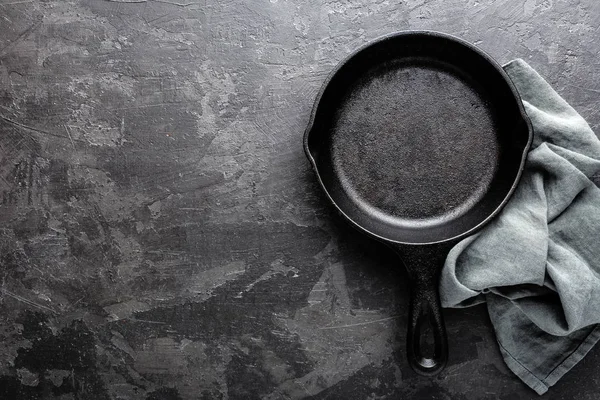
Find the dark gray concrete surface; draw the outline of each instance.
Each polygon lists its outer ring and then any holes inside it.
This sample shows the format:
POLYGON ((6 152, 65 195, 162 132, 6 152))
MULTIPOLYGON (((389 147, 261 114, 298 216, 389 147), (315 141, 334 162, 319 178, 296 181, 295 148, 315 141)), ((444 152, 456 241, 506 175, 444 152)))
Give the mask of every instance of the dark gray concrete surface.
MULTIPOLYGON (((451 350, 448 369, 434 379, 414 376, 404 358, 407 292, 406 278, 398 260, 385 248, 350 230, 327 206, 302 151, 301 139, 316 92, 333 66, 355 48, 383 34, 406 29, 434 29, 457 35, 481 47, 502 63, 520 56, 538 70, 597 130, 600 126, 600 2, 593 0, 436 0, 432 1, 314 0, 80 0, 0 0, 0 397, 4 399, 303 399, 532 399, 538 397, 507 370, 502 360, 484 307, 446 311, 451 350)), ((600 388, 600 348, 595 349, 542 399, 597 399, 600 388)))

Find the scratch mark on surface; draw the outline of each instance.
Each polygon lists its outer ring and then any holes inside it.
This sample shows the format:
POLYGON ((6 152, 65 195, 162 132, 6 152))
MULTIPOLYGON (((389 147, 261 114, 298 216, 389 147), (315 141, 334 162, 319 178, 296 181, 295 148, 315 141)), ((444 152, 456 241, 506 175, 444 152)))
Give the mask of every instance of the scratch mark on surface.
POLYGON ((193 2, 189 3, 179 3, 173 2, 166 0, 106 0, 110 2, 121 3, 146 3, 150 1, 160 3, 168 4, 177 6, 182 7, 186 7, 191 5, 198 4, 193 2))
MULTIPOLYGON (((144 20, 148 26, 155 22, 161 19, 172 15, 172 13, 168 13, 168 14, 161 15, 149 20, 144 19, 144 20)), ((165 21, 162 22, 164 23, 169 22, 175 18, 165 21)))
POLYGON ((168 4, 174 5, 182 7, 185 7, 196 4, 198 3, 178 3, 165 0, 149 0, 151 1, 168 4))
POLYGON ((34 1, 32 0, 27 0, 25 1, 19 1, 7 3, 0 3, 0 6, 4 6, 13 5, 22 4, 31 3, 34 1))
POLYGON ((130 321, 137 322, 147 323, 151 324, 166 325, 166 323, 164 322, 154 321, 148 320, 144 320, 132 318, 129 318, 130 321))
POLYGON ((319 330, 324 330, 339 329, 352 327, 359 326, 367 325, 375 323, 384 322, 390 320, 395 319, 400 317, 400 315, 395 315, 397 316, 392 316, 380 319, 369 321, 364 322, 345 325, 334 326, 328 327, 320 327, 319 330))
POLYGON ((121 118, 120 130, 120 134, 122 138, 124 136, 125 126, 125 119, 123 115, 121 118))
POLYGON ((0 116, 0 120, 1 119, 8 123, 13 125, 24 129, 29 130, 46 135, 64 139, 67 139, 67 137, 60 135, 54 134, 50 132, 46 131, 30 126, 21 123, 8 118, 3 116, 0 116))
POLYGON ((71 304, 70 308, 71 310, 75 309, 75 306, 83 300, 86 296, 87 295, 84 295, 72 304, 71 304))
MULTIPOLYGON (((147 108, 153 107, 172 106, 173 104, 184 105, 193 105, 197 104, 201 100, 191 100, 189 101, 183 101, 176 103, 171 103, 167 102, 163 103, 158 103, 141 105, 137 105, 129 107, 103 107, 103 109, 108 111, 127 110, 131 110, 147 108)), ((150 34, 151 33, 140 30, 135 29, 139 32, 146 34, 150 34)))
POLYGON ((70 140, 72 145, 73 149, 76 149, 75 144, 73 140, 72 135, 71 135, 69 127, 65 124, 64 126, 70 140))
POLYGON ((22 297, 16 294, 12 293, 5 289, 0 289, 1 292, 6 295, 16 300, 37 308, 52 312, 52 313, 56 314, 58 313, 54 310, 50 308, 43 305, 38 304, 32 301, 22 297))
POLYGON ((0 56, 3 56, 6 49, 15 44, 20 40, 39 27, 42 23, 43 22, 39 21, 28 28, 20 34, 15 39, 11 41, 5 46, 1 49, 0 50, 0 56))
POLYGON ((573 87, 586 91, 588 91, 596 93, 600 93, 600 90, 598 89, 596 89, 585 87, 580 86, 568 83, 567 84, 567 85, 573 87))
POLYGON ((61 278, 59 278, 48 272, 45 272, 40 269, 36 267, 32 267, 36 270, 43 276, 47 274, 49 276, 53 279, 57 281, 59 281, 65 283, 65 280, 61 278))

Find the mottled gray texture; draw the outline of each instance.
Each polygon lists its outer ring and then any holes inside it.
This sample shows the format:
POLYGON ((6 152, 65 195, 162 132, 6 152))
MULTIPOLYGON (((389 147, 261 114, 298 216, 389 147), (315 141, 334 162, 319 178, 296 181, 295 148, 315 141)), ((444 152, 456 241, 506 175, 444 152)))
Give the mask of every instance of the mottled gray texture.
MULTIPOLYGON (((0 388, 7 399, 185 399, 320 398, 526 399, 536 396, 505 368, 484 308, 446 312, 451 352, 447 371, 433 379, 414 376, 404 360, 404 335, 407 319, 405 276, 393 254, 351 230, 330 212, 302 151, 302 136, 316 92, 329 71, 352 50, 376 37, 399 30, 429 28, 455 34, 481 47, 502 63, 517 57, 527 59, 598 132, 600 80, 599 44, 600 2, 541 0, 325 1, 241 0, 35 1, 0 0, 0 291, 0 388)), ((552 399, 597 399, 600 350, 595 350, 552 390, 552 399)))

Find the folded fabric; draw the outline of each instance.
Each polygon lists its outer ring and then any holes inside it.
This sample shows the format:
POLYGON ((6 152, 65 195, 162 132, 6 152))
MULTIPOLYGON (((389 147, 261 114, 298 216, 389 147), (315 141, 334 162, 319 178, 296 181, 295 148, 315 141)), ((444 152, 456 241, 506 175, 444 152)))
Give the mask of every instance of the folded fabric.
POLYGON ((463 307, 486 302, 503 358, 513 372, 539 394, 543 394, 580 360, 600 338, 600 280, 600 189, 589 179, 600 171, 600 141, 582 117, 571 107, 524 60, 515 60, 503 66, 520 94, 534 130, 534 138, 522 178, 512 198, 500 214, 480 232, 462 241, 451 250, 444 267, 440 283, 441 298, 443 307, 463 307))

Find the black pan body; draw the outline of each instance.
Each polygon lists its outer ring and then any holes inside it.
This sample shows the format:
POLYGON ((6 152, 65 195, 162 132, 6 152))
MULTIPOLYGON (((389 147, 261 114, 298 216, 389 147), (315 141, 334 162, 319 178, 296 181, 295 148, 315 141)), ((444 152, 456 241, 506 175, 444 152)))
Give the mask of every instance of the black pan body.
POLYGON ((383 38, 358 51, 339 66, 329 78, 318 97, 305 138, 305 150, 317 173, 321 185, 336 208, 359 229, 386 242, 404 244, 429 244, 455 240, 471 234, 492 218, 506 202, 517 184, 531 140, 531 127, 515 88, 503 70, 486 55, 468 43, 448 35, 430 32, 405 32, 383 38))
POLYGON ((411 293, 410 297, 406 354, 409 364, 418 374, 433 375, 444 369, 448 359, 448 344, 438 291, 439 275, 449 250, 458 240, 471 234, 491 220, 507 202, 518 183, 532 139, 532 129, 516 89, 502 68, 487 55, 468 43, 448 35, 432 32, 402 32, 379 40, 359 50, 341 64, 329 77, 318 95, 304 139, 305 151, 327 196, 337 210, 358 229, 388 244, 399 253, 409 273, 411 293), (427 324, 433 335, 433 351, 427 351, 424 338, 427 324))

